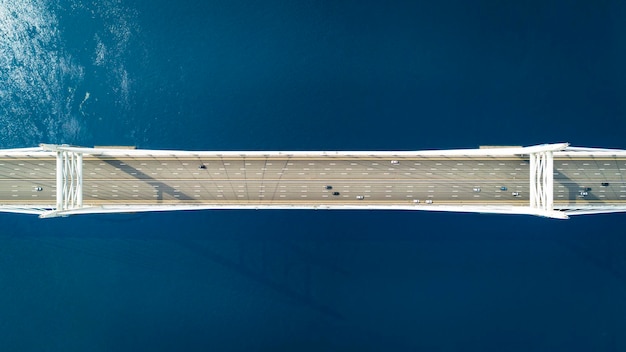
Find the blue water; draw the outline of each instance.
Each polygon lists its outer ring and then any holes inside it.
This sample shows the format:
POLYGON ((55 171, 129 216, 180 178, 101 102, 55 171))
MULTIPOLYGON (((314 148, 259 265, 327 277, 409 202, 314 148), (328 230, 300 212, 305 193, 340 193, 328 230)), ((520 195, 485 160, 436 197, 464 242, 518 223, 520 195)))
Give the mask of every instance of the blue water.
MULTIPOLYGON (((566 141, 578 146, 626 148, 626 6, 620 2, 569 2, 420 1, 391 4, 372 1, 159 1, 0 0, 0 148, 29 147, 44 142, 84 145, 134 145, 140 148, 227 150, 409 150, 545 143, 566 141)), ((91 216, 44 220, 29 216, 0 214, 0 350, 5 351, 225 351, 404 351, 626 351, 626 237, 623 215, 588 216, 565 221, 518 216, 394 212, 290 211, 207 211, 176 213, 91 216)))

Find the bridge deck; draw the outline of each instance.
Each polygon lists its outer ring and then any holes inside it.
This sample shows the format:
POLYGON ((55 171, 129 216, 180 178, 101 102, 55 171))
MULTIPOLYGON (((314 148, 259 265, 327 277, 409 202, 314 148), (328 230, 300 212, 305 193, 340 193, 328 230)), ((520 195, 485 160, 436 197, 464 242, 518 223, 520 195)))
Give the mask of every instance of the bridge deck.
MULTIPOLYGON (((85 154, 83 164, 83 188, 84 206, 94 206, 115 204, 142 205, 193 204, 216 205, 302 205, 307 206, 341 204, 370 205, 411 205, 427 208, 425 201, 429 199, 435 204, 512 205, 529 204, 529 157, 419 157, 327 156, 303 157, 271 156, 267 157, 215 156, 189 157, 101 157, 85 154), (512 196, 512 192, 519 192, 519 197, 512 196)), ((608 205, 623 204, 626 199, 626 183, 622 175, 626 170, 626 158, 622 157, 554 157, 554 205, 604 204, 608 205), (592 188, 584 198, 578 193, 585 188, 592 188)), ((35 155, 26 157, 0 157, 0 204, 54 206, 56 197, 56 157, 35 155)))

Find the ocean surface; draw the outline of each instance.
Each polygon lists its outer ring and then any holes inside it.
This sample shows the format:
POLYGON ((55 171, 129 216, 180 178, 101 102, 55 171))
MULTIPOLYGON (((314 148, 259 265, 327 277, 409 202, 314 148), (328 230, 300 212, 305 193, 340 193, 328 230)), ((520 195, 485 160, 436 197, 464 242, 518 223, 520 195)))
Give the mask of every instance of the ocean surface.
MULTIPOLYGON (((556 142, 626 149, 626 2, 614 1, 343 1, 0 0, 0 148, 31 147, 43 142, 82 145, 128 145, 152 149, 229 150, 404 150, 472 148, 482 145, 527 145, 556 142)), ((83 216, 44 220, 24 215, 0 214, 0 351, 626 351, 626 214, 585 216, 563 221, 524 216, 366 211, 204 211, 171 213, 83 216)))

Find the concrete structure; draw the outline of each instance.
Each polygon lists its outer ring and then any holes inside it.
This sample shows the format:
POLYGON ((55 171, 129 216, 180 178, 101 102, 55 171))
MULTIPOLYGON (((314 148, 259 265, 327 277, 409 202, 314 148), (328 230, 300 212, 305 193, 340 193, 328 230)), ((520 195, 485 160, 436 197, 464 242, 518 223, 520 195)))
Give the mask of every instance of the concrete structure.
POLYGON ((108 148, 88 148, 44 144, 35 148, 0 150, 0 211, 35 214, 44 218, 77 214, 208 209, 376 209, 528 214, 554 218, 567 218, 571 215, 619 212, 626 211, 626 184, 623 173, 626 169, 626 150, 570 147, 565 143, 524 147, 501 147, 455 150, 322 152, 233 151, 223 152, 148 150, 108 148))

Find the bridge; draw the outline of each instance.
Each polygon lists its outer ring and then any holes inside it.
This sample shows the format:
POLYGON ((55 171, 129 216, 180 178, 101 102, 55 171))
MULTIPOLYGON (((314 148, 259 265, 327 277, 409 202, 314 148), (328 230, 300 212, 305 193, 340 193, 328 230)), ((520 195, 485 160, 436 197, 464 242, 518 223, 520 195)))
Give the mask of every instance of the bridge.
POLYGON ((535 215, 563 219, 573 215, 606 213, 626 211, 626 150, 572 147, 565 143, 521 147, 484 147, 476 149, 405 151, 182 151, 103 147, 87 148, 64 145, 43 144, 38 147, 0 150, 0 212, 36 214, 43 218, 81 214, 214 209, 348 209, 445 211, 535 215))

